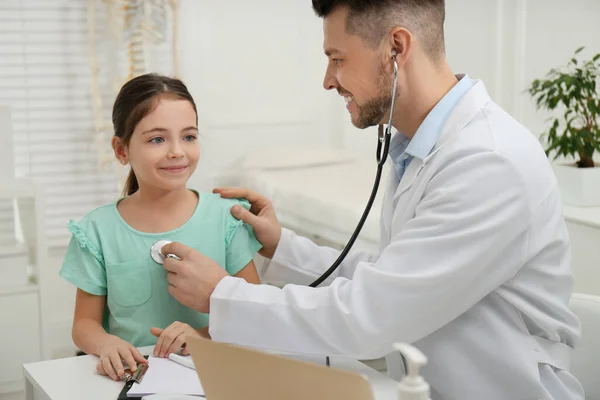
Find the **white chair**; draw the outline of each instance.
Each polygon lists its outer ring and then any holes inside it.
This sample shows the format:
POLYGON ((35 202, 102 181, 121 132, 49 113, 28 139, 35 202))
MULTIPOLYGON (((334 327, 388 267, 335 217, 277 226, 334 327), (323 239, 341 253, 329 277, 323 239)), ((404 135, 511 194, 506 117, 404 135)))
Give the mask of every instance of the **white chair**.
POLYGON ((571 371, 576 378, 580 381, 584 388, 586 395, 586 400, 600 400, 600 297, 586 294, 574 293, 571 298, 570 303, 570 308, 577 316, 580 319, 582 327, 582 336, 579 344, 573 354, 571 362, 571 371))

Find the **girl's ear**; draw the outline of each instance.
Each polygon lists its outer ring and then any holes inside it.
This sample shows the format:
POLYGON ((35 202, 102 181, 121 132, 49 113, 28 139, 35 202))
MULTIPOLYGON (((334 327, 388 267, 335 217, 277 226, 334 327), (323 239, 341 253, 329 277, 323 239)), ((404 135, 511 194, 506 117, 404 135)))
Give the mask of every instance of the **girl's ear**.
POLYGON ((119 137, 115 136, 113 136, 111 143, 115 156, 119 161, 123 165, 127 164, 128 160, 128 154, 127 148, 123 143, 123 142, 119 137))

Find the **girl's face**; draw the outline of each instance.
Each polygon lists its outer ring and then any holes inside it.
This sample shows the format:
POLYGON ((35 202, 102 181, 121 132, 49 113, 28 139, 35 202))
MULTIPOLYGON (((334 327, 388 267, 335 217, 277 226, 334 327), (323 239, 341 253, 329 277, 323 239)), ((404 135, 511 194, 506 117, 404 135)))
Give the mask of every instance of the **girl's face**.
POLYGON ((197 116, 191 103, 186 100, 163 96, 158 101, 156 107, 137 124, 130 139, 129 145, 123 148, 124 154, 135 174, 139 183, 140 188, 147 187, 169 191, 185 188, 188 180, 196 168, 200 154, 198 142, 197 116))

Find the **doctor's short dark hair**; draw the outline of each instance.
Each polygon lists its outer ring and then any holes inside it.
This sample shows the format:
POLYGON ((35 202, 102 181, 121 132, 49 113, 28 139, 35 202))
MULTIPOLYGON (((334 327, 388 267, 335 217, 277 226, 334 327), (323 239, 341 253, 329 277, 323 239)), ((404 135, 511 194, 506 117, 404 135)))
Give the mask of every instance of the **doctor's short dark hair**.
MULTIPOLYGON (((159 96, 170 96, 175 98, 189 101, 198 115, 195 103, 185 84, 181 80, 153 73, 149 73, 135 77, 124 84, 120 90, 113 105, 112 118, 115 136, 121 139, 124 145, 128 145, 135 128, 139 122, 155 108, 158 103, 159 96)), ((125 184, 123 196, 131 195, 139 189, 138 181, 133 170, 131 170, 125 184)))
POLYGON ((445 8, 445 0, 312 0, 312 5, 315 12, 319 17, 325 17, 338 6, 347 7, 349 11, 346 26, 346 32, 359 36, 365 40, 367 44, 374 48, 379 44, 384 36, 393 28, 397 26, 403 27, 410 31, 419 41, 432 60, 436 60, 445 55, 444 36, 445 8))

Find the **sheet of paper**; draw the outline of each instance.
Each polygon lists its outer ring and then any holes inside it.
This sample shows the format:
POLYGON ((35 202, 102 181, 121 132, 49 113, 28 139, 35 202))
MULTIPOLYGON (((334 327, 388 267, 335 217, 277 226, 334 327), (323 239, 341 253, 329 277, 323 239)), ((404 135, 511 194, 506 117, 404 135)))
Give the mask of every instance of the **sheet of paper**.
POLYGON ((142 380, 141 384, 134 383, 128 393, 128 397, 139 397, 152 394, 178 394, 203 396, 204 392, 197 374, 195 370, 188 368, 168 359, 151 356, 148 359, 149 367, 142 380))

